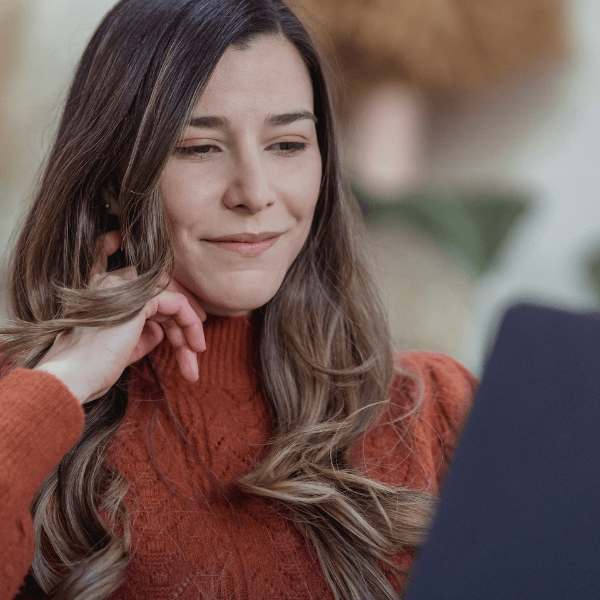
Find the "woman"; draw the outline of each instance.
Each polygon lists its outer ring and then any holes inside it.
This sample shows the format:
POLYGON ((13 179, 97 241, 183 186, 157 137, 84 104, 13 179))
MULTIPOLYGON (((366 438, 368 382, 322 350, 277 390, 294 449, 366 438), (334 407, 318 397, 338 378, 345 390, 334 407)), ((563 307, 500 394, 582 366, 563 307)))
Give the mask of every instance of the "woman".
POLYGON ((330 99, 319 58, 305 29, 280 0, 122 0, 103 20, 80 61, 42 183, 15 250, 10 288, 16 324, 3 332, 8 374, 0 384, 2 477, 0 511, 2 598, 12 598, 32 565, 20 597, 99 598, 395 598, 414 550, 423 539, 446 462, 467 409, 474 382, 465 370, 445 357, 422 354, 399 356, 395 367, 385 319, 366 269, 359 216, 341 184, 330 99))

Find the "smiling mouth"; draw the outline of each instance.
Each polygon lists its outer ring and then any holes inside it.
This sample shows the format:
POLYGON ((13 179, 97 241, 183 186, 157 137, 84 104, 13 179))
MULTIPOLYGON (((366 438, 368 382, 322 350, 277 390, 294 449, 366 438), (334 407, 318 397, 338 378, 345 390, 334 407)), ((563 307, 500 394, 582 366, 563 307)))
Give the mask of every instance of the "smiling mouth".
POLYGON ((282 232, 264 232, 257 234, 247 233, 237 234, 208 239, 207 241, 216 242, 228 242, 251 243, 255 243, 279 237, 282 232))
POLYGON ((266 232, 259 234, 239 234, 204 240, 211 244, 222 249, 247 256, 257 256, 273 246, 281 234, 280 232, 266 232))

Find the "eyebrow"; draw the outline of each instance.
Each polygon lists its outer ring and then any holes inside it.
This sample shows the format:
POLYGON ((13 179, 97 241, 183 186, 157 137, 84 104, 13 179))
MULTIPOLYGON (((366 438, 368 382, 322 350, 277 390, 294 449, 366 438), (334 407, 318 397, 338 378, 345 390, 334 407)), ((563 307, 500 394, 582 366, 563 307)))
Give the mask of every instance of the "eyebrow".
POLYGON ((296 121, 305 119, 312 120, 316 125, 317 121, 316 116, 310 111, 304 110, 290 113, 269 116, 264 120, 267 125, 275 127, 288 125, 296 121))
MULTIPOLYGON (((279 127, 291 124, 299 120, 310 120, 317 124, 317 117, 311 111, 304 110, 268 116, 265 120, 265 124, 272 127, 279 127)), ((227 128, 230 124, 229 120, 222 116, 199 116, 190 118, 189 127, 204 129, 220 129, 227 128)))
POLYGON ((229 127, 230 121, 224 117, 214 116, 200 116, 191 118, 189 126, 196 128, 207 129, 216 129, 229 127))

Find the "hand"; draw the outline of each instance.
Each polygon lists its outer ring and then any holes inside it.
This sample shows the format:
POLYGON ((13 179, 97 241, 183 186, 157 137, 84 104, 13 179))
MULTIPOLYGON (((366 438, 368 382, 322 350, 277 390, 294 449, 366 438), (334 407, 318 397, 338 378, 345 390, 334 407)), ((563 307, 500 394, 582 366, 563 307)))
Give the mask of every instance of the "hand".
MULTIPOLYGON (((158 345, 165 335, 175 349, 179 369, 184 379, 195 382, 198 378, 197 354, 206 348, 201 322, 206 319, 206 315, 196 299, 177 282, 172 281, 168 287, 148 302, 135 319, 121 325, 95 328, 77 328, 59 335, 50 349, 35 369, 48 372, 60 378, 82 404, 102 396, 118 379, 127 366, 141 359, 158 345)), ((127 268, 102 276, 109 258, 120 246, 121 238, 118 232, 109 232, 102 241, 101 264, 95 270, 93 281, 101 287, 117 286, 134 277, 133 269, 127 268)))

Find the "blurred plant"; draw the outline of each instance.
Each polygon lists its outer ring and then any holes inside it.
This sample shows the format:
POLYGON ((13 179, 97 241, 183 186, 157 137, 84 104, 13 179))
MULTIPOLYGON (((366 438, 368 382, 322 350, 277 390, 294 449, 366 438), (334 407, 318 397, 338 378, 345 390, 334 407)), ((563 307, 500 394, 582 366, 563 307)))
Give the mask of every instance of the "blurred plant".
MULTIPOLYGON (((396 201, 383 201, 353 187, 353 192, 368 223, 374 225, 386 223, 411 228, 433 239, 443 247, 451 250, 472 267, 476 275, 480 276, 490 268, 511 231, 528 210, 529 200, 526 196, 508 192, 459 190, 431 188, 418 191, 400 198, 396 201)), ((598 267, 598 289, 600 295, 600 256, 598 267)))
POLYGON ((589 259, 588 266, 588 275, 599 302, 600 304, 600 251, 598 251, 589 259))

